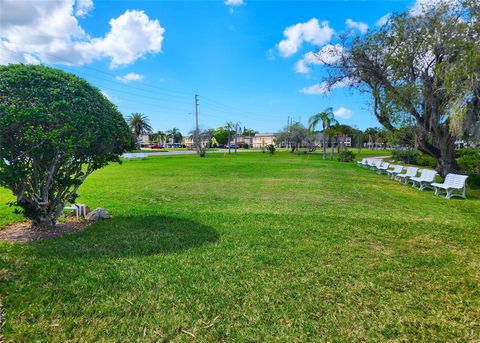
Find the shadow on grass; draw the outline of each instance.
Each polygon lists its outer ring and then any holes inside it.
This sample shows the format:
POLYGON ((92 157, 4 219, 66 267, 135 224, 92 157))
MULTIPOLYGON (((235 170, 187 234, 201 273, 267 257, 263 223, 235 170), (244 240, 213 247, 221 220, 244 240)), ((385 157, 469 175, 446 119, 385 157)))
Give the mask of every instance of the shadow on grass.
POLYGON ((46 257, 66 259, 78 258, 85 259, 96 259, 146 256, 173 253, 197 247, 202 245, 216 242, 219 238, 218 232, 212 228, 188 219, 169 216, 143 216, 127 217, 117 216, 112 219, 96 223, 82 232, 65 236, 58 239, 41 241, 30 244, 28 248, 28 253, 41 257, 46 257))

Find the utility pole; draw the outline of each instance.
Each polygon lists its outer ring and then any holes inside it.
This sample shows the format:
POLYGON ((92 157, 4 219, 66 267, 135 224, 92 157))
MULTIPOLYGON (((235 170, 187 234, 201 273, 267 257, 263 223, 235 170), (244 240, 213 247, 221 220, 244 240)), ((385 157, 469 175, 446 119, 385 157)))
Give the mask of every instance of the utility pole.
POLYGON ((238 132, 239 124, 241 123, 237 122, 235 125, 235 155, 237 152, 237 142, 238 132))
POLYGON ((198 118, 198 96, 199 98, 198 94, 195 94, 195 106, 196 122, 196 131, 197 135, 199 131, 198 118))

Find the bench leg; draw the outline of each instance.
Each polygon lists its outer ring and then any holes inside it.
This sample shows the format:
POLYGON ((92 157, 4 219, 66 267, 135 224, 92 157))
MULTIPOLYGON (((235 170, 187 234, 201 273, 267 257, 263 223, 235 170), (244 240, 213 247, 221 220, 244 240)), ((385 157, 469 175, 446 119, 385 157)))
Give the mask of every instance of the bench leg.
POLYGON ((453 195, 453 190, 447 189, 446 191, 446 195, 445 197, 446 199, 450 199, 453 195))

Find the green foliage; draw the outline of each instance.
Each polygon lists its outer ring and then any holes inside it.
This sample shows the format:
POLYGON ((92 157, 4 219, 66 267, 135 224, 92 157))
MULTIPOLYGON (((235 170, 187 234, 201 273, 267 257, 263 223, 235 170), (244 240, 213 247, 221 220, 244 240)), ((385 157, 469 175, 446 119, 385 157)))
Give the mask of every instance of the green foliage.
POLYGON ((466 155, 477 155, 480 153, 480 149, 466 148, 464 149, 459 149, 455 151, 455 156, 456 158, 460 158, 466 155))
POLYGON ((174 127, 166 132, 166 135, 167 141, 173 140, 173 143, 181 143, 183 139, 183 136, 179 129, 174 127))
POLYGON ((120 162, 119 156, 128 148, 133 148, 133 137, 126 122, 115 106, 97 89, 78 77, 59 70, 37 65, 10 65, 0 67, 0 185, 10 189, 17 198, 17 205, 21 207, 25 216, 35 224, 54 225, 66 202, 75 200, 78 188, 89 174, 111 162, 120 162))
POLYGON ((145 134, 151 133, 153 130, 151 126, 150 125, 149 120, 147 116, 141 113, 132 113, 131 115, 127 117, 127 122, 135 136, 138 138, 140 135, 145 134))
POLYGON ((337 57, 334 63, 329 65, 324 81, 330 88, 342 81, 351 81, 352 86, 364 92, 368 91, 372 94, 373 111, 379 122, 386 128, 392 131, 399 127, 414 124, 416 129, 416 142, 419 150, 430 155, 436 159, 438 172, 444 175, 457 169, 453 151, 453 143, 457 137, 479 135, 480 111, 480 42, 479 8, 478 1, 470 0, 460 1, 424 1, 425 8, 419 15, 408 12, 392 14, 387 24, 359 37, 346 35, 341 36, 342 48, 341 58, 337 57))
POLYGON ((392 159, 397 161, 401 161, 408 164, 412 164, 415 162, 415 158, 418 152, 416 150, 410 149, 406 149, 402 150, 392 150, 391 155, 392 155, 392 159))
POLYGON ((406 125, 408 126, 403 126, 391 132, 387 137, 388 143, 392 146, 397 146, 413 148, 415 145, 415 139, 417 131, 416 127, 412 125, 406 125))
POLYGON ((464 173, 469 175, 467 181, 470 186, 476 187, 480 187, 480 150, 476 149, 465 149, 458 152, 460 156, 457 161, 460 167, 464 173))
POLYGON ((275 153, 276 149, 274 144, 268 144, 267 147, 268 152, 269 150, 270 155, 273 155, 275 153))
POLYGON ((338 160, 342 162, 351 162, 355 160, 355 155, 352 151, 348 150, 342 150, 338 155, 338 160))
POLYGON ((299 149, 302 146, 306 144, 306 140, 308 131, 301 123, 297 122, 290 125, 285 126, 283 130, 278 133, 276 137, 277 144, 285 143, 290 144, 292 148, 292 152, 299 149))
POLYGON ((406 149, 402 150, 392 150, 392 159, 403 162, 407 164, 413 164, 427 167, 432 168, 436 168, 436 161, 432 157, 421 152, 417 150, 411 149, 406 149))
POLYGON ((416 156, 415 154, 414 164, 427 167, 434 169, 436 168, 436 161, 433 157, 428 155, 421 152, 417 152, 416 156))

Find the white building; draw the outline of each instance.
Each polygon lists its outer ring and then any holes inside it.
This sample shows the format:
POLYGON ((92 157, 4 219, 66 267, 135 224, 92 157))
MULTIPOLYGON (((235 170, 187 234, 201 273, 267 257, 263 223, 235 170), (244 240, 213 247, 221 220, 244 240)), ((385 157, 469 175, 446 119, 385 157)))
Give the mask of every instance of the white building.
POLYGON ((253 148, 260 148, 265 147, 270 144, 275 144, 275 140, 276 134, 274 133, 258 133, 253 137, 252 144, 253 148))

